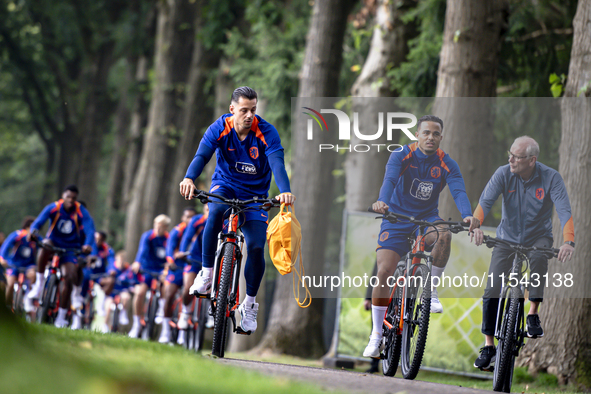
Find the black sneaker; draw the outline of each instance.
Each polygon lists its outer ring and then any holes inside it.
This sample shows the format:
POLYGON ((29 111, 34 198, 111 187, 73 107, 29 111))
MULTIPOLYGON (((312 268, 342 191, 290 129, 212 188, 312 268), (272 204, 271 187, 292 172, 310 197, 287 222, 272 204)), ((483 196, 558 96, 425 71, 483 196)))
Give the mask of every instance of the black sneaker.
POLYGON ((379 359, 373 358, 371 360, 371 365, 369 369, 364 372, 368 373, 378 373, 379 371, 379 359))
POLYGON ((526 321, 526 330, 528 338, 534 338, 543 337, 544 333, 540 323, 540 319, 538 313, 533 315, 528 315, 526 321))
POLYGON ((482 370, 486 370, 490 368, 491 364, 494 363, 496 356, 496 348, 493 346, 486 346, 481 348, 479 357, 475 360, 474 367, 478 368, 482 370))

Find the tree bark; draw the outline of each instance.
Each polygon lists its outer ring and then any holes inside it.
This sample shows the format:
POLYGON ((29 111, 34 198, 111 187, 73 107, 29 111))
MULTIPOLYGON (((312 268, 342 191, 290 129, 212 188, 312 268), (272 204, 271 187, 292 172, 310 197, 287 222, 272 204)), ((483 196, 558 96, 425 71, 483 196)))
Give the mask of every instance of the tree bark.
MULTIPOLYGON (((379 98, 396 96, 396 92, 392 91, 387 79, 388 70, 399 66, 405 59, 408 52, 407 42, 416 35, 416 26, 411 23, 405 25, 399 18, 417 3, 411 0, 406 0, 400 3, 388 0, 378 0, 376 12, 376 20, 369 52, 361 73, 352 88, 353 102, 352 111, 359 113, 360 121, 367 133, 378 131, 378 113, 394 112, 391 103, 379 98)), ((377 199, 390 153, 384 148, 378 153, 364 153, 352 152, 348 153, 345 165, 346 173, 346 210, 366 211, 367 207, 377 199)), ((371 143, 384 144, 392 143, 398 140, 388 142, 385 131, 381 138, 371 143)), ((351 145, 364 143, 353 134, 350 141, 351 145)))
POLYGON ((164 170, 163 165, 166 160, 168 136, 174 120, 173 61, 171 54, 172 43, 175 38, 175 21, 181 0, 163 0, 158 3, 158 9, 155 58, 155 82, 150 105, 148 125, 137 173, 134 178, 133 190, 127 213, 125 229, 126 251, 128 256, 135 256, 142 232, 151 228, 154 217, 159 214, 164 212, 165 206, 158 205, 158 200, 162 191, 164 170))
POLYGON ((133 59, 131 57, 127 59, 125 67, 125 78, 123 86, 120 87, 119 94, 120 95, 113 126, 114 138, 112 154, 109 172, 109 187, 105 202, 105 212, 103 220, 103 229, 110 232, 111 217, 114 212, 119 210, 122 204, 123 194, 124 167, 126 154, 128 147, 128 135, 131 113, 129 106, 129 92, 134 80, 134 73, 133 69, 137 64, 137 58, 133 59))
MULTIPOLYGON (((213 93, 212 87, 205 89, 208 76, 220 64, 221 52, 213 50, 206 50, 197 33, 193 46, 193 50, 187 83, 184 104, 179 120, 181 135, 176 151, 176 159, 169 189, 169 198, 168 211, 172 218, 180 217, 182 209, 186 204, 185 200, 180 196, 177 184, 181 182, 194 155, 204 131, 215 118, 209 98, 213 93)), ((202 28, 204 21, 199 11, 194 22, 196 29, 202 28)))
MULTIPOLYGON (((497 72, 502 34, 507 24, 508 10, 508 2, 504 0, 486 2, 474 0, 448 0, 447 5, 443 41, 438 72, 436 95, 437 99, 434 108, 434 113, 444 121, 443 137, 441 148, 459 164, 466 184, 466 191, 471 202, 476 203, 491 173, 492 150, 488 148, 494 144, 492 100, 457 99, 469 97, 496 97, 497 72), (479 138, 474 138, 477 132, 479 138)), ((440 216, 446 219, 450 216, 459 219, 459 213, 448 190, 441 195, 439 206, 440 216)))
POLYGON ((86 103, 82 128, 82 142, 80 160, 80 168, 77 181, 80 192, 80 198, 84 200, 90 212, 94 212, 97 193, 99 161, 101 154, 102 142, 108 123, 108 109, 109 99, 106 87, 109 72, 113 63, 113 52, 115 43, 111 41, 101 46, 94 56, 94 60, 87 71, 89 82, 88 88, 89 92, 86 103))
MULTIPOLYGON (((562 133, 559 151, 560 158, 559 171, 563 178, 570 199, 576 238, 576 249, 572 259, 566 266, 554 260, 550 262, 548 274, 550 278, 556 273, 572 272, 575 285, 571 288, 550 286, 546 292, 542 310, 540 315, 545 332, 543 340, 528 341, 521 355, 520 364, 529 366, 531 372, 546 371, 557 376, 561 384, 573 384, 584 390, 591 390, 591 300, 574 289, 583 287, 588 288, 588 284, 591 280, 591 240, 586 232, 591 226, 591 212, 588 199, 591 189, 591 167, 588 162, 591 155, 591 133, 588 128, 591 123, 591 89, 588 84, 591 79, 591 37, 588 30, 591 25, 591 1, 579 1, 577 11, 573 22, 574 36, 567 84, 561 108, 562 120, 562 133)), ((555 247, 562 245, 563 241, 560 221, 555 213, 553 220, 555 247)))
MULTIPOLYGON (((337 153, 319 154, 311 149, 304 132, 293 132, 292 137, 292 191, 302 203, 298 205, 297 214, 302 227, 303 240, 301 257, 306 269, 306 273, 312 275, 322 272, 329 215, 332 198, 332 173, 337 153)), ((354 3, 353 0, 318 0, 314 2, 313 12, 300 79, 299 97, 338 97, 339 70, 341 63, 343 39, 348 15, 354 3)), ((323 303, 321 299, 316 299, 309 308, 301 309, 293 299, 291 275, 278 278, 274 300, 271 310, 268 328, 258 349, 268 349, 273 351, 307 357, 321 356, 324 351, 321 325, 322 321, 323 303)), ((296 130, 305 130, 305 120, 300 117, 295 120, 296 130)), ((324 132, 321 137, 328 141, 336 137, 324 132)))

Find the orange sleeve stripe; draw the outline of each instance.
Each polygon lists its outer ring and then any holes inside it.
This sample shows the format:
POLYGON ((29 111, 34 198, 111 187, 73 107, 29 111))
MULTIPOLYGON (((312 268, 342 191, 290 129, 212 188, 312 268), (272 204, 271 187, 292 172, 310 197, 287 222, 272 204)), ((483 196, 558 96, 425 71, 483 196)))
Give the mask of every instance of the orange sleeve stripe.
POLYGON ((410 152, 401 160, 403 161, 409 159, 411 156, 412 158, 413 153, 417 148, 418 147, 418 143, 416 142, 410 145, 409 144, 410 152))
POLYGON ((264 144, 266 146, 268 146, 265 139, 263 134, 258 126, 259 120, 255 117, 253 121, 253 123, 251 127, 251 130, 256 132, 255 133, 256 137, 260 139, 264 144))
POLYGON ((443 150, 439 149, 437 151, 438 157, 439 155, 441 167, 447 171, 449 174, 450 170, 444 162, 443 159, 445 155, 445 153, 443 150))
POLYGON ((222 138, 230 133, 233 127, 233 116, 231 116, 225 119, 225 127, 223 131, 220 135, 217 140, 219 141, 222 138))
POLYGON ((482 207, 481 207, 479 203, 474 212, 474 217, 478 219, 481 223, 484 221, 484 215, 482 207))
POLYGON ((172 257, 171 256, 167 256, 166 258, 167 262, 172 264, 173 262, 174 264, 174 261, 172 257))
POLYGON ((565 242, 574 242, 574 225, 572 217, 572 215, 565 225, 563 229, 563 237, 565 242))

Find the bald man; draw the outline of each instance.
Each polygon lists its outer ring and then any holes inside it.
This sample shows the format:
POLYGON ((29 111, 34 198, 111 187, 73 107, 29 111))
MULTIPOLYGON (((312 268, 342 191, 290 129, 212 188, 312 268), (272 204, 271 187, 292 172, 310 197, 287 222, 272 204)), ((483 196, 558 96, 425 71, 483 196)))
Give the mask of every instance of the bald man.
MULTIPOLYGON (((557 171, 537 161, 539 153, 539 145, 532 137, 523 136, 516 139, 508 152, 508 164, 498 168, 485 187, 474 214, 482 222, 499 195, 503 194, 502 220, 497 229, 497 237, 509 242, 526 246, 549 247, 553 246, 552 225, 552 209, 555 204, 562 227, 564 243, 560 248, 558 259, 562 262, 570 260, 574 251, 574 228, 569 199, 562 177, 557 171)), ((501 275, 507 276, 512 266, 513 254, 511 248, 501 245, 493 248, 487 286, 483 296, 483 316, 482 329, 486 342, 474 364, 478 368, 487 370, 495 360, 494 336, 500 292, 502 287, 501 275)), ((543 299, 544 285, 534 287, 530 282, 529 291, 530 308, 526 321, 526 335, 531 338, 543 337, 543 332, 538 314, 538 306, 543 299)), ((534 251, 528 255, 532 274, 537 273, 541 279, 548 272, 548 258, 534 251)), ((474 229, 475 244, 480 245, 483 241, 483 232, 479 229, 474 229)))

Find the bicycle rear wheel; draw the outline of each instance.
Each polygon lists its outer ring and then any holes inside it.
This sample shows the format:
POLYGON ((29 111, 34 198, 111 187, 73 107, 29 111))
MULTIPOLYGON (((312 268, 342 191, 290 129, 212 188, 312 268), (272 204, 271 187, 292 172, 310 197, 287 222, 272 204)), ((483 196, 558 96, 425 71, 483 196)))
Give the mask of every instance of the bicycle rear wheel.
POLYGON ((24 307, 23 303, 24 291, 22 284, 18 286, 18 291, 14 294, 13 299, 13 310, 15 314, 16 315, 21 317, 25 315, 24 307))
MULTIPOLYGON (((385 345, 383 353, 382 369, 385 376, 394 376, 397 370, 400 359, 402 336, 397 333, 401 316, 402 296, 402 287, 397 286, 387 311, 386 315, 386 319, 392 326, 391 330, 384 324, 383 326, 385 345)), ((404 275, 404 269, 397 269, 392 277, 397 278, 404 275)))
POLYGON ((155 328, 156 324, 155 321, 156 315, 158 308, 158 296, 154 293, 151 294, 149 303, 148 307, 146 325, 145 329, 147 334, 142 338, 146 340, 151 340, 155 339, 156 330, 155 328))
POLYGON ((520 290, 515 287, 510 290, 510 297, 506 299, 506 303, 501 325, 501 336, 498 340, 496 352, 496 360, 493 379, 493 390, 501 392, 510 392, 515 359, 515 348, 517 337, 517 320, 519 312, 519 306, 520 290))
POLYGON ((430 315, 431 295, 431 278, 430 271, 427 266, 423 264, 419 264, 416 268, 411 267, 414 273, 406 277, 410 280, 406 283, 406 296, 404 300, 405 305, 403 314, 408 316, 403 325, 401 356, 402 355, 401 365, 402 373, 405 379, 414 379, 417 375, 419 371, 423 356, 427 338, 430 315))
POLYGON ((40 324, 47 323, 51 323, 52 317, 52 312, 55 306, 56 297, 58 288, 58 280, 57 275, 54 274, 49 277, 47 284, 43 292, 42 299, 41 297, 42 302, 38 312, 38 320, 40 324))
POLYGON ((225 339, 226 333, 228 305, 231 282, 232 269, 235 262, 235 245, 232 243, 226 243, 223 249, 222 267, 217 295, 216 306, 214 316, 214 330, 212 350, 212 354, 219 357, 224 357, 225 339))

